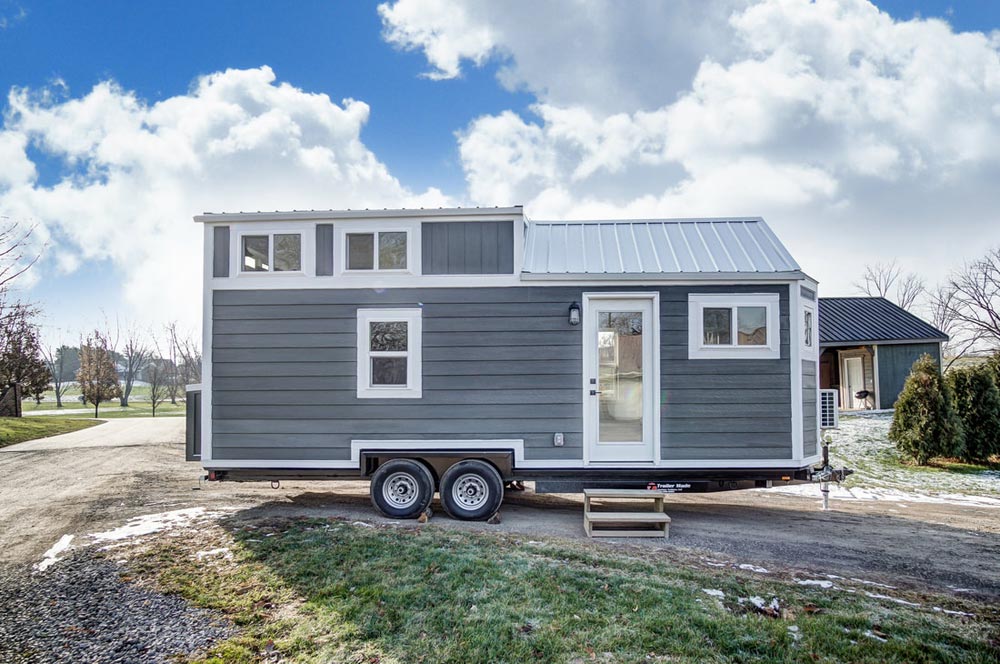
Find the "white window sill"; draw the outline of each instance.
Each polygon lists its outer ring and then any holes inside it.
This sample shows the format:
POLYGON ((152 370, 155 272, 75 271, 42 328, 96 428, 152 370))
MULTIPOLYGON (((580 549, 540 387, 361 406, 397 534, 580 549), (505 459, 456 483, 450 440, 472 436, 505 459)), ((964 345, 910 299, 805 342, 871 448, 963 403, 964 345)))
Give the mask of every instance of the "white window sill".
POLYGON ((357 399, 418 399, 423 397, 420 389, 408 388, 374 387, 367 388, 357 388, 357 399))

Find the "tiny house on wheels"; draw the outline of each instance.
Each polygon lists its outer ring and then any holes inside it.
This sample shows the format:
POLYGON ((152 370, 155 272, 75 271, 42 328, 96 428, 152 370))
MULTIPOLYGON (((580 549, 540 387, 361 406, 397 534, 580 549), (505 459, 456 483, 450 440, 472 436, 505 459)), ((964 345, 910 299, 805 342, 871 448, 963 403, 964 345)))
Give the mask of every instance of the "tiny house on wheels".
POLYGON ((385 515, 404 518, 422 514, 438 490, 445 510, 455 518, 484 519, 497 512, 507 481, 534 481, 537 492, 570 492, 590 488, 654 488, 666 491, 705 491, 756 487, 818 479, 820 421, 817 288, 761 218, 546 222, 526 220, 521 207, 412 210, 200 214, 205 240, 203 384, 190 395, 188 457, 200 460, 211 480, 370 479, 373 503, 385 515))

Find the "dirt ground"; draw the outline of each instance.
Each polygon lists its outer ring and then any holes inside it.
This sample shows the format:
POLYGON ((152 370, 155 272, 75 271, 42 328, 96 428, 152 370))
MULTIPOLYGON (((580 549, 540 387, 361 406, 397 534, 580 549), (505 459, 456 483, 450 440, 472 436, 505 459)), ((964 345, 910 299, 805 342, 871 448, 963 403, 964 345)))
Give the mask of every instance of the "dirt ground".
MULTIPOLYGON (((1000 508, 926 503, 898 503, 882 501, 832 501, 830 512, 819 511, 817 499, 760 491, 668 496, 667 506, 672 522, 669 540, 605 540, 600 546, 643 546, 654 556, 659 547, 682 547, 715 560, 757 565, 778 573, 799 570, 815 574, 834 574, 891 584, 978 596, 989 601, 1000 601, 1000 508)), ((5 480, 0 489, 0 562, 35 562, 65 534, 75 535, 74 545, 87 543, 86 534, 119 526, 132 517, 199 506, 245 518, 293 515, 343 517, 371 522, 383 522, 369 503, 366 482, 294 482, 273 489, 267 484, 200 483, 201 467, 183 461, 183 418, 115 419, 92 429, 0 449, 0 472, 5 480)), ((438 508, 428 527, 499 530, 537 537, 583 538, 581 497, 573 495, 535 495, 531 491, 507 494, 500 525, 454 522, 438 508)))

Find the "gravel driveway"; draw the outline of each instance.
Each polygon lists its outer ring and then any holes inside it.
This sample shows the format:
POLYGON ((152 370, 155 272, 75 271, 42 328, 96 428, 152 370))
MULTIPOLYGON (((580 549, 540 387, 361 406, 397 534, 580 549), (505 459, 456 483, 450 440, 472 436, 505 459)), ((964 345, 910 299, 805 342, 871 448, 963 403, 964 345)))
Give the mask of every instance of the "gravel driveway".
MULTIPOLYGON (((379 521, 368 500, 366 482, 285 482, 277 491, 264 484, 199 484, 200 466, 183 462, 183 417, 113 419, 98 427, 0 449, 0 472, 6 481, 0 487, 0 563, 34 563, 64 535, 75 535, 74 545, 88 542, 86 534, 118 527, 132 517, 198 506, 251 518, 290 514, 343 516, 370 521, 379 521)), ((819 512, 816 499, 760 491, 670 496, 667 509, 673 520, 670 541, 636 541, 629 544, 648 547, 681 546, 703 551, 708 556, 776 569, 795 568, 917 586, 928 585, 940 590, 968 589, 987 598, 1000 599, 1000 509, 993 507, 888 502, 834 501, 831 512, 819 512)), ((452 522, 438 510, 431 523, 443 527, 498 529, 534 536, 582 537, 582 507, 578 496, 537 496, 529 493, 509 495, 503 510, 503 522, 497 526, 452 522)), ((622 546, 611 540, 606 546, 622 546)))

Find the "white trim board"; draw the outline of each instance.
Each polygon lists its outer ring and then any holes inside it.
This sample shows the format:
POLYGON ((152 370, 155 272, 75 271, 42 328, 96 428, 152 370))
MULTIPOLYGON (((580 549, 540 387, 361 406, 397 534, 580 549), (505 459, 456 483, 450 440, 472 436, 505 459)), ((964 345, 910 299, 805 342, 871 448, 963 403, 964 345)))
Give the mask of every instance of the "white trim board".
POLYGON ((220 469, 340 469, 360 470, 361 452, 385 450, 481 451, 486 450, 509 451, 514 453, 514 469, 601 469, 650 470, 676 468, 706 469, 739 467, 744 468, 779 469, 800 468, 819 462, 819 455, 803 459, 769 459, 763 460, 741 459, 719 460, 664 460, 657 466, 650 463, 638 464, 604 463, 585 466, 582 459, 526 459, 523 439, 389 440, 358 439, 351 441, 350 460, 213 460, 209 464, 203 458, 203 465, 207 470, 220 469))

